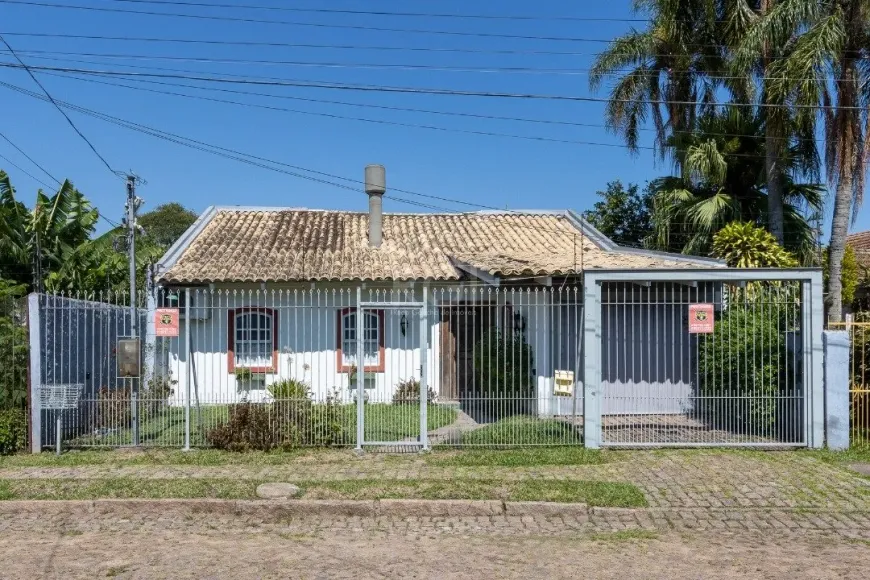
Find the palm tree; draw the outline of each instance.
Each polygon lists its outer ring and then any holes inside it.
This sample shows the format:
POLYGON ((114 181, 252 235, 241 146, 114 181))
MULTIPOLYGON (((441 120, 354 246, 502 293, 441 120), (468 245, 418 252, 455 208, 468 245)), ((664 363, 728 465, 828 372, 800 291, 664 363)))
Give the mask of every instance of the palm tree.
POLYGON ((770 91, 778 99, 792 107, 799 121, 807 125, 816 123, 820 113, 824 123, 825 163, 828 182, 835 194, 830 244, 830 260, 829 313, 832 320, 839 321, 842 316, 842 263, 849 226, 861 204, 863 197, 868 152, 865 148, 870 126, 870 36, 867 29, 870 22, 870 0, 782 0, 747 34, 746 47, 751 50, 786 34, 791 35, 785 50, 787 56, 771 65, 770 91))
POLYGON ((34 207, 31 211, 15 197, 15 191, 7 174, 0 169, 0 277, 29 285, 30 289, 40 290, 48 273, 60 269, 69 255, 88 240, 95 229, 98 213, 84 196, 68 181, 64 181, 54 195, 48 196, 42 190, 38 190, 34 207))
MULTIPOLYGON (((788 34, 780 31, 776 38, 769 38, 759 46, 747 47, 743 45, 749 33, 775 6, 777 0, 724 0, 724 8, 726 37, 733 55, 731 61, 733 73, 738 76, 755 77, 760 87, 761 115, 765 122, 765 165, 768 208, 768 225, 771 232, 780 244, 785 244, 783 190, 785 175, 782 165, 782 158, 788 145, 787 126, 791 124, 786 109, 776 93, 769 90, 770 72, 774 62, 783 57, 783 47, 787 45, 788 34)), ((745 96, 750 97, 755 92, 755 87, 750 85, 745 96)), ((751 102, 751 97, 743 102, 751 102)))
MULTIPOLYGON (((763 227, 767 224, 769 204, 767 198, 764 148, 766 144, 763 118, 738 107, 726 106, 699 119, 696 132, 672 136, 666 143, 681 170, 681 175, 664 177, 654 181, 653 223, 654 231, 652 245, 658 249, 707 256, 711 251, 714 234, 727 224, 736 221, 747 222, 763 227)), ((814 165, 815 148, 805 148, 802 140, 794 139, 780 157, 785 170, 782 176, 783 214, 786 248, 792 252, 805 264, 813 263, 816 258, 815 232, 806 216, 821 212, 823 188, 819 185, 796 182, 794 176, 801 173, 801 168, 814 165)))
POLYGON ((714 104, 716 84, 710 76, 724 67, 723 53, 717 38, 718 20, 715 1, 708 0, 634 0, 634 12, 649 14, 650 20, 648 28, 642 31, 634 29, 613 41, 608 49, 597 57, 590 74, 590 87, 597 91, 608 77, 619 76, 612 87, 605 115, 608 127, 623 138, 629 149, 634 152, 638 151, 639 131, 650 116, 656 132, 656 146, 662 155, 668 151, 662 146, 669 135, 692 130, 696 119, 703 111, 714 104))

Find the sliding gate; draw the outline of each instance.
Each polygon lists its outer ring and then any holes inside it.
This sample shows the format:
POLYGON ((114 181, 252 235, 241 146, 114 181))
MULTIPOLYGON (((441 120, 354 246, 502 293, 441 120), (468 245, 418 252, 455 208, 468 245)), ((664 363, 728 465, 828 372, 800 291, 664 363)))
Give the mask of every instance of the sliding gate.
POLYGON ((586 421, 586 443, 617 447, 670 446, 804 446, 821 442, 821 427, 811 418, 822 410, 821 361, 822 300, 820 271, 814 270, 717 270, 603 271, 586 274, 587 405, 593 404, 586 421))

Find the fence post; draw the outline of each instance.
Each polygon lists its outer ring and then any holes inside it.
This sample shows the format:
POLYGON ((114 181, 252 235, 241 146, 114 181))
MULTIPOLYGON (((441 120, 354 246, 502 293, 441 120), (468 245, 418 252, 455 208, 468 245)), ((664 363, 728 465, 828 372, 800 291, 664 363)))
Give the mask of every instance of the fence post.
POLYGON ((587 448, 596 449, 601 448, 601 436, 602 432, 601 417, 601 362, 600 349, 602 316, 601 298, 602 290, 601 285, 594 275, 586 273, 584 277, 584 372, 584 443, 587 448))
POLYGON ((31 452, 38 454, 42 449, 41 401, 40 392, 42 382, 41 347, 41 333, 40 294, 32 293, 27 296, 28 311, 27 315, 29 348, 28 383, 30 406, 30 430, 31 452))
POLYGON ((850 344, 848 331, 825 331, 823 335, 824 345, 824 380, 826 419, 825 423, 827 447, 832 450, 843 450, 849 448, 849 430, 850 426, 849 405, 849 368, 850 344))
POLYGON ((809 435, 808 446, 812 448, 822 448, 824 444, 825 414, 824 402, 824 346, 822 340, 824 324, 824 311, 823 280, 821 271, 811 272, 809 281, 810 298, 809 302, 811 306, 809 327, 803 326, 810 329, 809 341, 811 346, 811 368, 809 373, 805 374, 805 381, 809 383, 804 395, 810 399, 809 435))
POLYGON ((421 372, 419 395, 420 405, 420 440, 423 451, 429 451, 428 430, 428 349, 429 327, 429 309, 428 287, 423 285, 423 306, 420 311, 420 350, 421 372))
POLYGON ((362 452, 362 444, 364 440, 365 369, 364 348, 364 314, 362 304, 362 286, 357 287, 356 324, 357 353, 356 362, 357 410, 357 435, 356 450, 358 453, 362 452))
POLYGON ((185 428, 184 451, 190 451, 190 430, 191 394, 191 357, 192 359, 191 347, 190 288, 185 288, 185 345, 184 349, 185 355, 185 419, 185 428))

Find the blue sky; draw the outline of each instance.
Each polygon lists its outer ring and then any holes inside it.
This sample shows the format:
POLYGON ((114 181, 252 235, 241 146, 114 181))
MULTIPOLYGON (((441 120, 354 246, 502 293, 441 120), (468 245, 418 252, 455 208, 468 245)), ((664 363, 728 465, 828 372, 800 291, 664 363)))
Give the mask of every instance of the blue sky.
MULTIPOLYGON (((603 104, 427 95, 368 93, 305 88, 221 85, 217 88, 294 97, 274 98, 163 86, 112 78, 111 82, 308 112, 292 113, 169 96, 41 74, 40 78, 53 96, 100 112, 218 146, 359 181, 365 164, 381 163, 387 166, 388 186, 497 208, 589 208, 607 181, 643 182, 671 171, 646 150, 634 158, 603 127, 603 104), (593 126, 567 126, 394 111, 326 103, 321 100, 497 116, 521 117, 589 124, 593 126), (606 146, 477 135, 460 131, 487 132, 614 145, 606 146), (328 115, 441 127, 444 131, 334 118, 328 115)), ((122 66, 175 68, 204 75, 237 75, 326 82, 588 96, 587 70, 603 43, 508 39, 200 20, 39 7, 0 2, 0 31, 28 64, 89 69, 146 71, 122 66), (165 43, 21 36, 21 32, 331 45, 373 45, 409 48, 458 48, 482 51, 470 53, 165 43), (428 65, 433 67, 559 69, 573 74, 387 69, 346 65, 428 65), (288 61, 341 65, 329 67, 200 62, 182 59, 217 59, 288 61), (157 60, 35 53, 31 51, 162 57, 157 60), (491 54, 493 50, 564 51, 571 55, 491 54)), ((138 190, 149 208, 175 200, 199 212, 209 205, 260 205, 363 210, 366 204, 365 194, 243 164, 125 129, 72 111, 71 118, 115 169, 139 173, 148 183, 138 190)), ((51 105, 0 87, 4 112, 3 133, 57 178, 69 177, 110 219, 119 220, 124 202, 124 183, 110 173, 51 105)), ((303 13, 155 5, 104 0, 70 0, 74 5, 316 23, 610 40, 633 24, 626 22, 514 21, 303 13)), ((606 2, 413 0, 330 1, 223 0, 232 4, 480 14, 632 18, 629 0, 606 2)), ((453 210, 469 210, 467 206, 391 192, 384 201, 387 211, 422 211, 399 201, 401 197, 453 210)), ((0 158, 23 200, 29 202, 40 184, 0 158)), ((31 90, 39 90, 23 70, 0 69, 0 80, 31 90)), ((49 180, 5 141, 0 140, 0 153, 43 180, 49 180)), ((854 229, 870 227, 864 211, 854 229)), ((175 79, 155 79, 168 83, 203 84, 175 79)))

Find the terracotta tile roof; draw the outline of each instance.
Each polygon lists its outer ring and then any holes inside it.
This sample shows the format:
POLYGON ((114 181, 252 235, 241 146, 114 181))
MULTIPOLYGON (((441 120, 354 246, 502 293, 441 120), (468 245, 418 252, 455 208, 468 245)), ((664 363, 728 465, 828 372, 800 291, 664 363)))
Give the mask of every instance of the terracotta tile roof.
POLYGON ((847 244, 853 247, 856 252, 861 251, 870 251, 870 231, 865 231, 852 234, 847 237, 847 244))
POLYGON ((855 250, 856 257, 860 265, 866 268, 870 268, 870 231, 865 231, 852 234, 847 237, 846 243, 855 250))
POLYGON ((463 277, 459 262, 497 276, 545 276, 570 274, 591 268, 662 268, 693 267, 699 264, 655 255, 605 250, 588 236, 584 236, 567 215, 550 213, 383 214, 383 246, 377 250, 368 246, 368 214, 338 211, 219 209, 160 279, 167 283, 268 282, 323 280, 457 280, 463 277))

